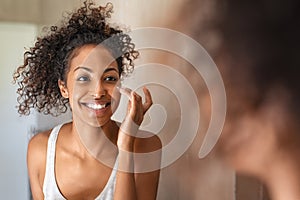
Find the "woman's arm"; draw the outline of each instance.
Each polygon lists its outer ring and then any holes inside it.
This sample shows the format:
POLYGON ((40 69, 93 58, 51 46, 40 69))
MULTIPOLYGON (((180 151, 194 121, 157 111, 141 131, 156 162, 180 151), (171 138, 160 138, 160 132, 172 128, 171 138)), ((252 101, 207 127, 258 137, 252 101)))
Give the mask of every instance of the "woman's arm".
POLYGON ((161 160, 161 151, 162 145, 160 139, 155 135, 150 137, 144 138, 137 138, 135 144, 135 153, 143 153, 142 157, 137 156, 134 160, 135 166, 135 181, 136 185, 137 199, 152 200, 156 199, 157 193, 160 174, 161 160))
POLYGON ((119 163, 118 167, 116 187, 115 194, 115 200, 119 199, 142 200, 154 200, 156 199, 159 180, 160 173, 161 159, 161 144, 160 140, 157 136, 153 136, 145 138, 136 138, 123 133, 120 134, 123 134, 118 136, 123 138, 119 144, 118 143, 120 149, 118 159, 119 163), (140 155, 135 156, 132 152, 136 153, 140 155), (146 154, 142 156, 141 153, 146 154))
POLYGON ((119 132, 117 144, 119 151, 118 161, 119 161, 114 199, 116 200, 123 199, 128 199, 132 200, 139 199, 147 200, 145 199, 154 200, 156 197, 159 177, 160 159, 160 154, 158 159, 154 161, 159 167, 151 172, 143 173, 139 173, 142 168, 140 168, 142 163, 135 157, 134 153, 148 153, 161 148, 161 144, 159 138, 153 136, 150 138, 140 138, 136 137, 139 127, 143 120, 145 114, 152 104, 151 93, 144 87, 145 99, 145 103, 142 102, 142 98, 136 93, 126 89, 120 89, 121 93, 127 95, 129 99, 128 111, 124 121, 121 126, 119 132))
POLYGON ((134 137, 127 135, 121 131, 119 131, 118 142, 119 153, 118 158, 118 169, 116 181, 116 186, 115 191, 114 200, 120 200, 125 199, 136 200, 137 198, 136 189, 136 185, 133 171, 134 169, 134 165, 133 154, 132 154, 134 147, 134 137))

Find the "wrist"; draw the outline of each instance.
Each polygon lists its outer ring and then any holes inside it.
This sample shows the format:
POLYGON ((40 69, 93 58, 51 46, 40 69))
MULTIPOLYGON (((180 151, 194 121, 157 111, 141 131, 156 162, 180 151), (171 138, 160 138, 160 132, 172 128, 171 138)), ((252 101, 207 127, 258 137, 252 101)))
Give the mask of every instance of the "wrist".
POLYGON ((134 137, 138 131, 139 129, 139 125, 134 122, 131 118, 132 117, 126 117, 122 123, 120 127, 120 131, 123 133, 129 135, 127 136, 132 136, 134 137))
POLYGON ((119 149, 123 151, 133 152, 134 146, 135 137, 123 132, 120 128, 120 130, 118 136, 117 144, 118 148, 119 149))

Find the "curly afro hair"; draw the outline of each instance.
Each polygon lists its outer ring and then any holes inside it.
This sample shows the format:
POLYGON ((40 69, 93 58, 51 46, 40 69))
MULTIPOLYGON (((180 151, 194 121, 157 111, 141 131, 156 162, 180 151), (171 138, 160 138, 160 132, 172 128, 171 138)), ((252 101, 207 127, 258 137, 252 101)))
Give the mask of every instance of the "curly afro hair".
POLYGON ((104 7, 101 6, 97 7, 92 1, 85 1, 83 6, 73 13, 70 13, 62 22, 62 26, 51 26, 48 33, 42 37, 38 37, 35 45, 24 53, 24 64, 18 67, 13 76, 14 83, 18 83, 17 95, 18 93, 18 112, 22 115, 29 115, 31 108, 35 108, 38 112, 55 116, 64 113, 68 110, 69 100, 62 97, 58 85, 58 80, 66 81, 66 75, 69 69, 69 63, 73 52, 77 49, 88 44, 103 45, 112 53, 118 64, 120 75, 125 76, 132 72, 133 68, 133 60, 138 57, 138 53, 135 49, 130 37, 118 28, 111 27, 106 21, 111 15, 113 6, 110 2, 104 7))

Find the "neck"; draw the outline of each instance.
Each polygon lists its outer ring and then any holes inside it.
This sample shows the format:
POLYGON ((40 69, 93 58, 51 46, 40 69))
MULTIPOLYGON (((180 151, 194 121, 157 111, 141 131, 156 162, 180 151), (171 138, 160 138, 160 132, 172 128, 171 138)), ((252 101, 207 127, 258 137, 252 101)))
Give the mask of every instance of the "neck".
POLYGON ((104 126, 100 127, 95 127, 88 124, 77 119, 77 120, 73 118, 72 131, 80 144, 84 146, 88 153, 101 162, 109 166, 111 165, 113 166, 115 161, 115 157, 118 151, 116 145, 118 134, 118 130, 119 128, 115 122, 111 121, 107 122, 104 126))

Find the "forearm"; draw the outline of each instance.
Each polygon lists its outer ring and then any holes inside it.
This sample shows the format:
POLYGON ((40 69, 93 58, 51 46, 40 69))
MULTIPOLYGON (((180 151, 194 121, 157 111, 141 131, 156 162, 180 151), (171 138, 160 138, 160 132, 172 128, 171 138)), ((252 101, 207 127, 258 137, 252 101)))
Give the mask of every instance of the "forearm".
POLYGON ((114 200, 125 200, 123 199, 133 200, 137 199, 136 188, 134 173, 134 165, 133 152, 132 154, 134 147, 134 137, 125 134, 120 131, 118 141, 119 154, 118 157, 118 169, 116 181, 114 200))
POLYGON ((143 88, 145 96, 145 103, 143 103, 141 96, 127 88, 120 88, 120 92, 125 95, 129 98, 128 109, 127 115, 121 125, 119 131, 118 137, 117 144, 119 151, 118 159, 119 161, 114 199, 117 200, 133 200, 145 198, 145 194, 153 188, 156 188, 157 185, 151 185, 151 187, 145 187, 144 189, 144 184, 148 182, 153 183, 148 180, 154 180, 153 177, 148 178, 144 178, 138 174, 135 174, 135 159, 134 152, 145 152, 140 150, 145 147, 141 144, 142 148, 138 150, 139 145, 137 145, 134 143, 140 139, 136 138, 139 127, 143 120, 145 114, 152 104, 152 100, 150 92, 147 88, 143 88), (139 178, 135 177, 139 176, 139 178))

